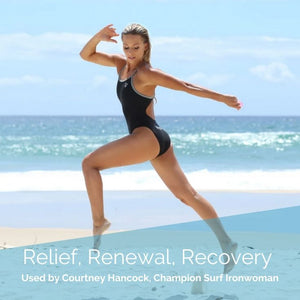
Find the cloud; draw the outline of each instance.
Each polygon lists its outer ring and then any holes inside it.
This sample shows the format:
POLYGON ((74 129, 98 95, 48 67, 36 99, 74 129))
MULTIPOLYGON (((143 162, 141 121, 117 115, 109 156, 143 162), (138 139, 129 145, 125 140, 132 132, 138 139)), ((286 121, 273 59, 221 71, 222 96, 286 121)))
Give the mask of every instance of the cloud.
POLYGON ((69 84, 72 82, 71 81, 63 79, 45 78, 39 76, 29 75, 23 75, 25 76, 15 77, 4 77, 0 78, 0 86, 11 86, 30 85, 34 84, 53 85, 64 85, 69 84))
MULTIPOLYGON (((153 53, 156 57, 164 58, 172 57, 172 59, 191 60, 199 59, 199 57, 210 57, 214 58, 235 57, 267 58, 276 60, 284 58, 300 58, 300 39, 295 39, 283 37, 260 36, 256 37, 230 37, 214 38, 186 37, 174 36, 176 37, 153 36, 151 39, 154 50, 153 53)), ((47 32, 37 35, 33 35, 26 33, 0 34, 0 60, 15 59, 19 60, 54 59, 72 59, 77 58, 80 51, 87 41, 92 37, 88 34, 59 32, 47 32)), ((120 38, 118 38, 119 44, 109 43, 101 43, 101 50, 109 52, 122 52, 120 38)))
POLYGON ((293 79, 295 77, 291 71, 289 69, 287 65, 279 62, 273 62, 267 65, 258 65, 250 69, 250 72, 256 76, 264 80, 271 82, 282 82, 284 81, 293 79))
POLYGON ((194 74, 193 74, 187 78, 187 81, 198 84, 202 85, 213 86, 218 86, 222 85, 226 83, 231 79, 233 78, 233 75, 229 74, 214 74, 210 75, 203 73, 199 72, 194 74))
POLYGON ((13 86, 27 84, 32 84, 43 83, 44 81, 44 79, 38 76, 26 75, 19 77, 8 77, 0 78, 0 86, 13 86))
POLYGON ((97 87, 102 85, 108 82, 108 78, 106 76, 98 75, 96 76, 92 79, 92 83, 94 87, 97 87))
MULTIPOLYGON (((62 59, 77 57, 80 51, 85 44, 91 37, 90 35, 77 33, 63 33, 48 32, 38 35, 33 35, 26 33, 0 34, 0 60, 14 59, 23 60, 32 60, 50 58, 64 58, 62 59)), ((112 47, 112 43, 103 43, 102 47, 106 52, 112 47)))
POLYGON ((262 36, 258 37, 235 37, 213 38, 205 38, 169 37, 154 37, 152 40, 153 46, 160 56, 176 58, 186 60, 193 60, 198 59, 201 57, 211 57, 215 58, 234 57, 263 58, 273 59, 286 58, 300 58, 300 39, 281 38, 262 36))
POLYGON ((25 75, 17 77, 0 77, 0 87, 26 86, 31 85, 53 86, 57 86, 72 85, 72 84, 79 85, 84 85, 89 86, 93 88, 97 88, 103 85, 108 84, 109 78, 105 76, 101 75, 97 75, 89 80, 86 79, 82 80, 72 80, 60 78, 45 78, 40 76, 30 75, 25 75))

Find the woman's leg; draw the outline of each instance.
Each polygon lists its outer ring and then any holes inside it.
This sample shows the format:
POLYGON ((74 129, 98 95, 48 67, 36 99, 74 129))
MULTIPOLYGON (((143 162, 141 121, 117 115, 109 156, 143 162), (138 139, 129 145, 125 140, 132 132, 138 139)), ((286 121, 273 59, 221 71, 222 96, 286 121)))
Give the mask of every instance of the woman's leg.
MULTIPOLYGON (((173 194, 185 204, 192 207, 205 222, 206 222, 216 235, 216 236, 224 253, 234 253, 238 245, 232 241, 223 227, 213 206, 204 198, 195 191, 188 181, 178 163, 173 151, 172 145, 169 150, 161 156, 151 161, 153 166, 161 178, 173 194)), ((224 266, 224 273, 228 273, 234 266, 233 259, 228 264, 224 266)))
POLYGON ((99 171, 109 168, 135 164, 151 160, 157 156, 159 152, 159 145, 153 133, 147 128, 142 127, 136 129, 132 134, 103 146, 99 148, 85 157, 82 163, 82 168, 85 180, 88 196, 90 201, 93 221, 93 231, 94 235, 100 235, 105 231, 110 224, 104 217, 103 196, 103 190, 102 179, 99 171))

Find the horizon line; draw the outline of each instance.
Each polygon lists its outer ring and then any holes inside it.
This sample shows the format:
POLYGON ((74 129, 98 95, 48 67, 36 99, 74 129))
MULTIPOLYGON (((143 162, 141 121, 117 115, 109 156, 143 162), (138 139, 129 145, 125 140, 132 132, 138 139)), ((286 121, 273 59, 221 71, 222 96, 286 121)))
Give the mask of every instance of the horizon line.
MULTIPOLYGON (((114 115, 106 114, 108 115, 103 115, 81 114, 0 114, 0 118, 3 117, 121 117, 125 118, 122 114, 114 115)), ((175 115, 156 115, 156 117, 235 117, 239 118, 246 117, 300 117, 300 115, 199 115, 179 115, 173 114, 175 115)))

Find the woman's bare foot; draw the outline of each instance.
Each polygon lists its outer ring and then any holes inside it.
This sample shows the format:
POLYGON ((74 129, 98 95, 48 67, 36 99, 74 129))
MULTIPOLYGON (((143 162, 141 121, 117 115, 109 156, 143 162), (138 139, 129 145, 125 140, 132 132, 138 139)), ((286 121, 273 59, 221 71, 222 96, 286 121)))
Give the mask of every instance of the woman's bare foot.
POLYGON ((95 225, 93 226, 94 244, 94 249, 99 249, 101 241, 101 235, 110 227, 111 223, 106 219, 104 219, 104 221, 102 225, 96 226, 95 225))
POLYGON ((230 259, 227 264, 224 265, 224 274, 226 274, 228 273, 234 268, 235 264, 234 259, 232 259, 236 257, 236 252, 238 245, 236 242, 230 241, 231 242, 223 243, 222 246, 223 253, 227 253, 230 258, 230 259))

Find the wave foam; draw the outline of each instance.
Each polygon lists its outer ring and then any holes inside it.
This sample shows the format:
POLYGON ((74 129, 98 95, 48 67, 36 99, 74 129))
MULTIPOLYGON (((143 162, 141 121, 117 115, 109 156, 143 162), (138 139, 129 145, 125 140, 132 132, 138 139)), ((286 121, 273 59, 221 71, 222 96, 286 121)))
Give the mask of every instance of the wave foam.
MULTIPOLYGON (((193 187, 199 190, 228 191, 255 191, 259 190, 270 191, 300 191, 299 187, 300 169, 295 170, 279 170, 267 171, 263 170, 245 171, 226 171, 214 172, 206 170, 191 172, 186 174, 193 187)), ((26 172, 4 172, 0 173, 0 192, 27 191, 84 191, 85 187, 83 175, 80 171, 28 171, 26 172)), ((146 170, 144 171, 130 171, 110 173, 103 173, 104 190, 166 190, 166 187, 154 170, 146 170)))

